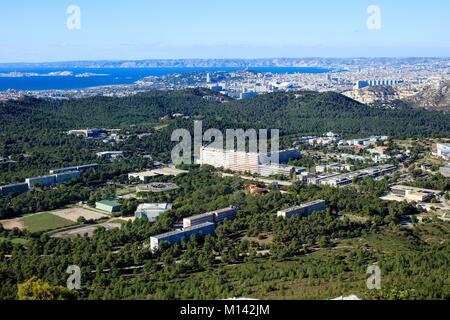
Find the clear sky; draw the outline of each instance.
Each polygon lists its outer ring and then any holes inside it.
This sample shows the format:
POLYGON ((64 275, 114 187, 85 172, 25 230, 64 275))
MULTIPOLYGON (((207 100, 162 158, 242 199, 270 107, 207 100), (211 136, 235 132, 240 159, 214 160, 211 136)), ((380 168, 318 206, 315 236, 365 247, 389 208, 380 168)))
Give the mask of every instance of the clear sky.
POLYGON ((225 58, 300 57, 324 56, 330 57, 379 56, 450 56, 450 0, 233 0, 71 0, 0 0, 0 62, 33 62, 70 60, 184 58, 225 58), (371 5, 377 5, 381 10, 381 30, 369 30, 367 26, 367 8, 371 5), (66 23, 69 16, 66 12, 69 5, 77 5, 81 10, 81 30, 69 30, 66 23))

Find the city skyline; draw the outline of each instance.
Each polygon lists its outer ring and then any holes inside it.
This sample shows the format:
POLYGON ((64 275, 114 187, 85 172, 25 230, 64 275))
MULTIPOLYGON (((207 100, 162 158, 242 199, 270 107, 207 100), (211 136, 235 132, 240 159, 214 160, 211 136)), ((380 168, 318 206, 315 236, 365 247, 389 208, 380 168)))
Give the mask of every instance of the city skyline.
POLYGON ((222 3, 199 1, 188 3, 178 0, 149 2, 137 0, 130 4, 119 0, 112 5, 105 1, 63 1, 57 4, 49 0, 38 3, 25 0, 2 4, 0 36, 2 47, 0 63, 98 60, 189 59, 303 57, 446 57, 450 56, 450 21, 445 17, 450 8, 450 4, 436 0, 420 3, 411 3, 401 0, 394 3, 385 0, 373 1, 348 1, 344 4, 328 0, 312 3, 304 1, 281 0, 275 6, 269 1, 249 0, 243 3, 233 0, 222 3), (70 28, 69 23, 76 23, 70 28), (80 19, 74 22, 73 17, 80 19))

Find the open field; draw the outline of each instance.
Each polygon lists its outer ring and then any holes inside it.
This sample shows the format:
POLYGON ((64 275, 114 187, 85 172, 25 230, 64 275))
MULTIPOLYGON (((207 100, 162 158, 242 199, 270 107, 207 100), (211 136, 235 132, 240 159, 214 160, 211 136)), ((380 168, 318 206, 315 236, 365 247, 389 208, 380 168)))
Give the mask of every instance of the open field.
POLYGON ((21 220, 24 225, 25 229, 31 232, 37 232, 53 230, 60 228, 67 227, 75 224, 72 220, 65 219, 50 213, 42 213, 23 217, 21 220))
POLYGON ((107 222, 109 223, 105 223, 96 225, 84 226, 77 228, 69 230, 58 232, 51 235, 51 237, 56 238, 64 238, 81 236, 82 237, 86 235, 89 237, 92 237, 96 229, 100 228, 104 228, 107 230, 111 230, 116 229, 121 227, 122 225, 123 224, 119 223, 107 222))
POLYGON ((48 212, 44 212, 13 219, 0 221, 0 222, 6 230, 12 230, 15 228, 22 230, 27 230, 31 232, 36 232, 53 230, 69 226, 76 224, 79 217, 83 217, 87 220, 99 220, 104 218, 108 218, 108 216, 95 210, 75 206, 67 208, 48 212))
POLYGON ((64 209, 48 212, 59 217, 65 219, 75 222, 81 217, 83 217, 87 220, 98 220, 104 218, 108 218, 108 216, 99 212, 80 207, 72 207, 64 209))

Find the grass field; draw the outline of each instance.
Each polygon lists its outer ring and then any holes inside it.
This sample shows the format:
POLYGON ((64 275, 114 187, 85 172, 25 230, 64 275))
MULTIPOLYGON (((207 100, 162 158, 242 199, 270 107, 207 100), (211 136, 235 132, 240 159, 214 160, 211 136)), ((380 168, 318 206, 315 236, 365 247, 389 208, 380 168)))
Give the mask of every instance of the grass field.
POLYGON ((0 242, 7 242, 9 241, 14 244, 18 244, 25 245, 29 243, 29 240, 20 238, 13 239, 9 239, 0 237, 0 242))
POLYGON ((27 230, 31 232, 36 232, 47 231, 56 229, 70 226, 76 224, 72 221, 57 216, 49 213, 44 213, 28 216, 22 218, 22 222, 27 230))

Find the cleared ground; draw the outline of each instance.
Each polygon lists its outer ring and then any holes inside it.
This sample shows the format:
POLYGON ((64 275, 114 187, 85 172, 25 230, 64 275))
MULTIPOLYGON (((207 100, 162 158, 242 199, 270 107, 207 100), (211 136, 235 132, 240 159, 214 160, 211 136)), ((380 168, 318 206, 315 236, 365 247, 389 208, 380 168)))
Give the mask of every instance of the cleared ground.
POLYGON ((8 230, 12 230, 16 228, 17 228, 21 230, 25 229, 25 227, 22 221, 21 222, 21 218, 16 218, 18 219, 4 220, 0 221, 0 223, 3 227, 4 229, 8 230))
POLYGON ((96 220, 94 221, 104 218, 108 218, 108 216, 104 214, 98 212, 83 208, 79 207, 73 207, 64 209, 60 210, 57 210, 49 212, 50 213, 59 217, 65 219, 75 222, 77 222, 80 217, 84 217, 87 220, 96 220))
POLYGON ((86 235, 89 237, 92 237, 96 229, 100 228, 104 228, 107 230, 111 230, 120 228, 123 225, 120 223, 104 223, 97 225, 85 226, 69 230, 59 232, 52 235, 51 237, 56 238, 64 238, 81 236, 82 237, 86 235))

